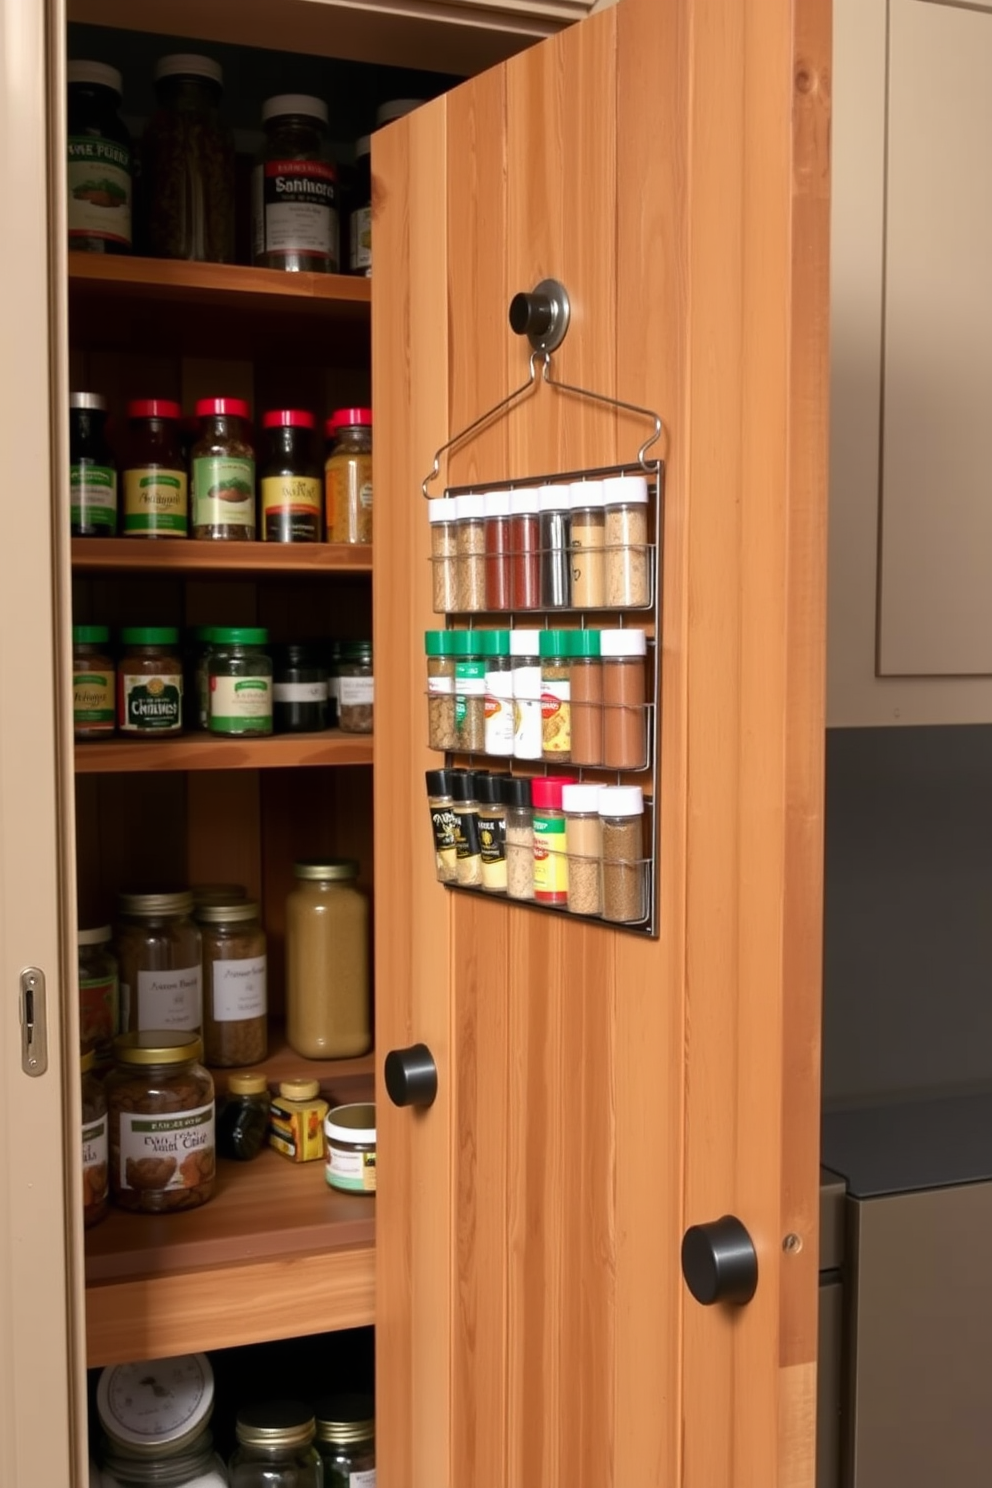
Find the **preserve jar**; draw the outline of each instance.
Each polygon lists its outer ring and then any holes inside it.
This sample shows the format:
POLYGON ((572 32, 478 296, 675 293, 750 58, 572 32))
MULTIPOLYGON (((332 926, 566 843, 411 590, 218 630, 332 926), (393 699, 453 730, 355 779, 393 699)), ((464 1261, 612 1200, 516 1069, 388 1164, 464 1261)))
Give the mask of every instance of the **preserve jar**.
POLYGON ((107 1077, 111 1189, 117 1205, 131 1211, 158 1214, 199 1207, 212 1197, 215 1181, 215 1115, 213 1079, 200 1062, 203 1042, 196 1033, 153 1030, 119 1035, 114 1042, 114 1067, 107 1077))
POLYGON ((295 885, 286 902, 286 1037, 293 1050, 302 1057, 316 1059, 352 1058, 367 1053, 372 1045, 369 958, 369 904, 366 896, 356 885, 360 865, 352 859, 303 859, 294 864, 295 885))
POLYGON ((76 392, 69 395, 70 473, 70 509, 71 535, 83 537, 114 536, 117 530, 117 476, 116 463, 106 437, 106 399, 96 393, 76 392))
POLYGON ((321 99, 306 95, 286 94, 264 100, 261 115, 266 137, 253 172, 252 211, 253 261, 256 265, 282 270, 337 273, 340 261, 337 173, 327 141, 328 109, 321 99))
POLYGON ((228 1077, 226 1094, 218 1101, 216 1123, 217 1152, 222 1156, 241 1161, 253 1160, 259 1153, 267 1137, 271 1098, 265 1073, 256 1071, 234 1072, 228 1077))
POLYGON ((265 1060, 267 1053, 267 988, 266 935, 259 920, 259 904, 242 899, 223 904, 201 904, 195 913, 202 939, 204 1059, 208 1065, 216 1067, 243 1067, 265 1060))
POLYGON ((219 64, 204 55, 174 54, 159 58, 153 71, 158 106, 144 132, 141 149, 141 198, 144 208, 147 251, 155 257, 228 263, 234 260, 235 214, 235 155, 233 138, 220 119, 219 108, 223 90, 223 73, 219 64))
POLYGON ((81 1138, 83 1209, 84 1228, 89 1228, 98 1223, 105 1217, 108 1209, 108 1134, 107 1101, 103 1086, 93 1072, 96 1056, 93 1049, 89 1049, 81 1057, 81 1138))
POLYGON ((372 473, 372 412, 365 408, 344 408, 335 411, 325 425, 325 436, 331 446, 325 465, 325 489, 327 540, 333 543, 372 543, 373 478, 372 473))
MULTIPOLYGON (((184 1454, 200 1451, 214 1407, 215 1388, 212 1368, 205 1354, 191 1354, 105 1367, 97 1383, 96 1410, 105 1438, 102 1457, 105 1471, 125 1475, 117 1480, 131 1484, 126 1473, 139 1473, 146 1463, 149 1468, 149 1477, 136 1476, 134 1482, 173 1483, 173 1469, 184 1454), (163 1475, 160 1479, 150 1471, 161 1463, 163 1475), (112 1456, 115 1466, 107 1467, 112 1456)), ((178 1477, 178 1483, 190 1482, 188 1477, 178 1477)))
POLYGON ((122 91, 122 74, 111 66, 95 61, 69 61, 66 68, 68 91, 67 135, 67 209, 68 243, 71 250, 101 253, 128 253, 132 247, 133 161, 131 137, 118 112, 122 91))
POLYGON ((122 535, 150 538, 185 538, 188 533, 188 487, 185 461, 180 442, 181 408, 177 402, 164 399, 133 400, 127 406, 128 433, 122 471, 123 500, 122 535))
POLYGON ((80 1011, 80 1039, 82 1050, 94 1050, 99 1061, 104 1064, 111 1056, 113 1039, 119 1031, 119 980, 117 960, 111 948, 113 931, 110 925, 77 931, 80 1011))
POLYGON ((282 542, 320 542, 323 526, 321 472, 312 450, 315 421, 313 414, 304 409, 266 410, 262 420, 264 449, 259 475, 261 539, 265 541, 282 542))
POLYGON ((371 641, 343 642, 337 670, 338 680, 338 725, 343 732, 367 734, 373 732, 374 714, 374 683, 371 641))
POLYGON ((236 398, 204 398, 196 402, 196 416, 200 423, 200 433, 191 453, 193 522, 193 538, 207 540, 252 540, 255 536, 255 456, 248 436, 249 406, 244 400, 236 398))
POLYGON ((324 1477, 320 1458, 314 1446, 315 1424, 313 1413, 308 1406, 293 1401, 277 1401, 243 1408, 238 1413, 236 1423, 237 1446, 230 1460, 230 1488, 324 1488, 324 1477))
POLYGON ((72 626, 73 656, 73 720, 74 734, 77 739, 101 738, 114 734, 116 711, 116 669, 114 660, 108 653, 109 627, 94 625, 72 626))
POLYGON ((183 730, 183 669, 177 650, 179 635, 175 627, 127 627, 120 632, 124 651, 118 670, 118 728, 127 737, 137 739, 156 739, 179 735, 183 730))
POLYGON ((540 632, 539 647, 541 664, 542 755, 545 761, 563 763, 569 761, 571 752, 571 708, 570 693, 572 632, 547 630, 540 632))
POLYGON ((260 627, 214 627, 207 664, 209 697, 209 732, 214 735, 229 737, 269 736, 273 729, 273 707, 272 662, 270 656, 262 649, 268 642, 268 630, 260 627))
POLYGON ((191 917, 194 897, 187 891, 180 892, 119 894, 115 944, 120 976, 120 1026, 123 1033, 160 1029, 199 1031, 201 1025, 201 934, 191 917))
POLYGON ((325 1488, 374 1488, 376 1467, 374 1404, 371 1395, 348 1394, 331 1397, 317 1404, 315 1411, 317 1449, 323 1461, 325 1488))
POLYGON ((329 688, 327 667, 316 650, 310 646, 291 644, 281 648, 274 663, 273 678, 273 723, 276 732, 319 732, 329 728, 329 688))
POLYGON ((569 632, 570 653, 570 707, 571 761, 573 765, 598 766, 604 764, 603 745, 603 704, 604 668, 601 656, 601 632, 594 628, 569 632))

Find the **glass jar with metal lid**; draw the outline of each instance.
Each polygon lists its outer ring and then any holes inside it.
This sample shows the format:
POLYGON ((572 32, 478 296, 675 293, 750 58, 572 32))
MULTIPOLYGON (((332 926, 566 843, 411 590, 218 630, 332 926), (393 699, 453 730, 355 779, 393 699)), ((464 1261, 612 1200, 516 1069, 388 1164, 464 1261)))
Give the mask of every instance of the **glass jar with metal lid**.
POLYGON ((108 1133, 107 1100, 103 1086, 94 1073, 95 1053, 91 1048, 81 1057, 81 1115, 82 1121, 81 1144, 84 1228, 88 1228, 100 1222, 106 1215, 108 1208, 108 1133))
POLYGON ((324 1464, 325 1488, 375 1488, 375 1436, 374 1403, 372 1395, 346 1394, 331 1397, 319 1402, 315 1411, 317 1449, 324 1464))
POLYGON ((119 1035, 114 1044, 114 1065, 105 1082, 108 1106, 111 1191, 118 1206, 132 1211, 157 1214, 195 1208, 211 1199, 215 1182, 215 1112, 213 1079, 200 1062, 203 1044, 197 1034, 152 1030, 119 1035))
POLYGON ((194 539, 251 541, 255 536, 255 456, 248 432, 250 413, 248 402, 237 398, 207 398, 198 400, 195 411, 200 424, 200 433, 191 453, 193 525, 194 539))
POLYGON ((114 457, 106 438, 107 403, 104 397, 95 393, 75 392, 69 395, 71 535, 88 537, 113 536, 117 530, 117 472, 114 457))
POLYGON ((343 643, 338 669, 339 728, 344 732, 359 733, 372 733, 374 720, 374 684, 372 642, 367 640, 343 643))
POLYGON ((264 649, 268 641, 268 630, 261 627, 213 627, 211 639, 211 650, 207 660, 209 699, 209 730, 211 734, 229 737, 267 736, 273 732, 273 670, 271 658, 264 649))
POLYGON ((268 1130, 271 1098, 267 1080, 263 1071, 240 1071, 228 1077, 227 1092, 218 1102, 216 1135, 219 1155, 241 1161, 250 1161, 258 1155, 264 1145, 268 1130))
POLYGON ((245 1067, 267 1058, 266 936, 259 920, 259 904, 244 899, 223 904, 199 905, 195 915, 201 931, 204 986, 203 1038, 206 1064, 218 1067, 245 1067))
POLYGON ((290 644, 280 648, 274 663, 273 698, 273 719, 276 732, 319 732, 329 728, 329 686, 327 665, 318 649, 308 645, 290 644))
POLYGON ((328 1059, 355 1057, 368 1052, 372 1045, 369 961, 369 906, 367 897, 356 885, 360 865, 352 859, 304 859, 293 864, 297 883, 288 896, 286 906, 286 1036, 294 1051, 305 1058, 328 1059))
POLYGON ((122 1032, 135 1032, 149 1029, 200 1030, 202 1017, 201 982, 201 933, 192 919, 193 897, 187 890, 179 892, 120 894, 115 941, 120 980, 120 1024, 122 1032))
POLYGON ((314 1446, 315 1422, 313 1413, 309 1407, 295 1401, 273 1401, 240 1409, 236 1421, 237 1447, 230 1461, 230 1488, 325 1488, 321 1460, 314 1446))
POLYGON ((119 981, 117 960, 111 948, 113 933, 111 925, 79 930, 77 934, 80 1007, 80 1040, 82 1049, 94 1049, 99 1060, 104 1063, 110 1057, 113 1039, 119 1030, 119 981))
MULTIPOLYGON (((196 1475, 216 1471, 208 1425, 214 1408, 215 1388, 213 1371, 207 1356, 201 1353, 111 1366, 102 1371, 97 1385, 96 1408, 105 1438, 101 1455, 105 1483, 167 1485, 171 1488, 199 1481, 196 1475), (198 1468, 192 1468, 190 1459, 203 1459, 198 1468)), ((221 1474, 216 1481, 222 1485, 226 1480, 221 1474)))

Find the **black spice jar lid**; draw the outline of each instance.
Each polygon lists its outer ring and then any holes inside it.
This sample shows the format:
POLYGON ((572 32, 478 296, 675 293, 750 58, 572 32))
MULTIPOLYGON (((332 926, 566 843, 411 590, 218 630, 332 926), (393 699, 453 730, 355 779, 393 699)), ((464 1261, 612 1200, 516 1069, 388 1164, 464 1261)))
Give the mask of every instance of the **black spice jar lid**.
POLYGON ((502 776, 480 772, 475 775, 475 784, 476 798, 480 803, 488 805, 499 805, 503 803, 502 788, 502 776))
POLYGON ((428 795, 432 797, 446 796, 451 794, 450 772, 444 768, 426 771, 426 783, 428 795))
POLYGON ((323 667, 325 663, 320 646, 310 643, 286 643, 273 648, 273 657, 277 663, 287 666, 304 666, 323 667))
POLYGON ((462 802, 476 801, 476 775, 473 771, 457 769, 448 772, 451 786, 451 794, 454 800, 462 802))
POLYGON ((515 776, 500 776, 501 797, 503 804, 507 806, 528 808, 532 807, 531 786, 531 778, 515 776))

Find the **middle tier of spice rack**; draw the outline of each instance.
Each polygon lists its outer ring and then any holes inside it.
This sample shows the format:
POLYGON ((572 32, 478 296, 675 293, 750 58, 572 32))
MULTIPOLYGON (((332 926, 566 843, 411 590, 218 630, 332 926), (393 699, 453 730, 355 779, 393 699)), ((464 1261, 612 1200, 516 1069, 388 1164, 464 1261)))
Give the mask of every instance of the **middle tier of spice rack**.
POLYGON ((198 733, 160 741, 121 739, 79 742, 74 749, 76 774, 107 774, 155 771, 189 771, 371 765, 373 761, 373 736, 332 730, 308 734, 282 734, 258 738, 222 738, 198 733))
POLYGON ((72 572, 102 574, 153 573, 164 576, 245 574, 313 576, 342 575, 366 575, 372 572, 372 547, 366 544, 234 542, 219 543, 180 539, 152 541, 140 538, 115 537, 111 538, 73 538, 71 544, 72 572))

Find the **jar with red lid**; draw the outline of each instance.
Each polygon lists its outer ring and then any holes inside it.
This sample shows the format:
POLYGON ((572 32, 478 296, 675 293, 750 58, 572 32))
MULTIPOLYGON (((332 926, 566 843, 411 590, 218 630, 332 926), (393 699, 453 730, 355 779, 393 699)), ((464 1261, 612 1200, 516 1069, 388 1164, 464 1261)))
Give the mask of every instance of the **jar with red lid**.
POLYGON ((262 421, 264 448, 259 472, 261 537, 263 541, 286 542, 320 542, 322 535, 322 497, 320 468, 313 452, 314 415, 308 411, 295 409, 265 411, 262 421))
POLYGON ((255 539, 255 453, 249 435, 250 410, 246 401, 235 398, 206 398, 198 400, 195 411, 200 424, 199 436, 191 452, 193 495, 193 535, 195 539, 240 541, 255 539))
POLYGON ((180 439, 181 408, 178 402, 164 399, 134 400, 127 405, 128 431, 122 475, 123 487, 123 535, 147 538, 185 538, 188 534, 188 497, 186 463, 183 457, 180 439))
POLYGON ((325 489, 327 532, 328 541, 336 543, 372 543, 372 412, 364 408, 345 408, 336 411, 325 424, 325 436, 331 448, 325 464, 325 489))
POLYGON ((538 777, 531 781, 533 812, 534 894, 535 903, 561 907, 568 906, 568 859, 566 851, 566 820, 562 804, 562 788, 579 783, 574 777, 538 777))

